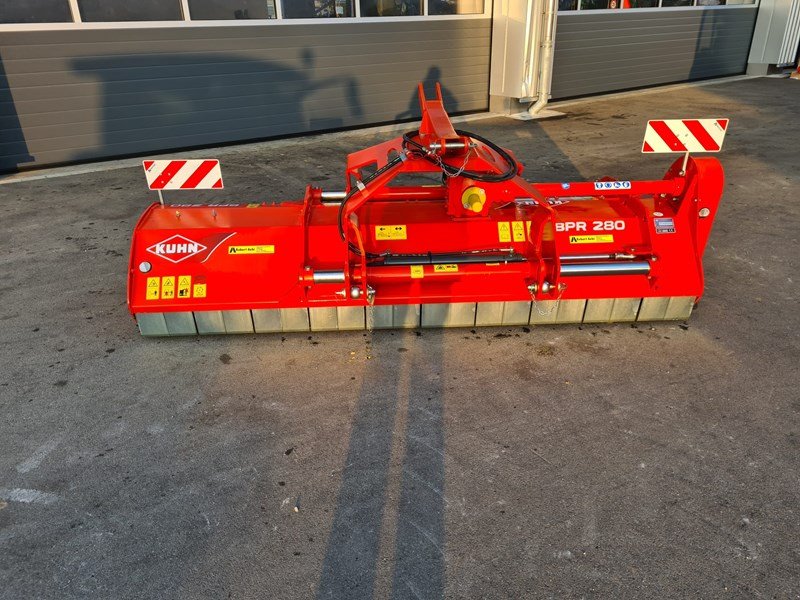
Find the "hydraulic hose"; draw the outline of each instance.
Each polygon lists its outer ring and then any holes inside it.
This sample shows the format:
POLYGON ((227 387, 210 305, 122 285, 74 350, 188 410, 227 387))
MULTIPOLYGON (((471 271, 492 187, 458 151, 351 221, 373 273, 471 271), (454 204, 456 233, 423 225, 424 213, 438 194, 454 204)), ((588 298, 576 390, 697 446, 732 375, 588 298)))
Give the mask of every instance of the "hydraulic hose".
POLYGON ((459 136, 472 138, 479 141, 493 150, 508 164, 508 168, 505 172, 498 174, 463 170, 444 162, 437 156, 430 153, 425 146, 414 140, 413 136, 418 135, 417 130, 403 134, 404 146, 410 145, 416 147, 415 154, 419 154, 428 161, 438 165, 447 176, 453 177, 459 175, 476 181, 496 183, 506 181, 517 175, 518 169, 518 163, 507 151, 493 142, 477 134, 462 130, 454 130, 459 136))
MULTIPOLYGON (((346 240, 345 230, 343 221, 344 209, 347 203, 361 188, 354 185, 350 190, 340 204, 337 218, 339 232, 342 242, 346 240)), ((403 162, 403 158, 398 156, 379 169, 374 173, 363 179, 361 183, 365 186, 379 176, 403 162)), ((350 250, 360 256, 361 254, 359 248, 352 243, 348 243, 350 250)), ((377 258, 381 256, 373 253, 366 253, 368 258, 377 258)))
MULTIPOLYGON (((418 155, 441 168, 445 176, 451 177, 462 176, 476 181, 496 183, 507 181, 518 174, 518 163, 506 150, 493 142, 477 134, 462 130, 454 130, 459 136, 471 138, 477 140, 493 150, 507 163, 508 168, 505 172, 497 174, 493 173, 469 171, 447 164, 438 156, 429 152, 427 148, 412 138, 420 133, 414 130, 403 135, 403 147, 410 152, 418 155)), ((362 188, 353 186, 340 204, 338 214, 338 228, 341 239, 345 242, 346 236, 343 219, 345 207, 349 200, 362 188)), ((360 182, 365 186, 378 177, 403 162, 404 157, 398 156, 360 182)), ((353 243, 348 243, 350 250, 360 256, 360 250, 353 243)), ((370 253, 366 253, 367 258, 378 258, 382 255, 370 253)))

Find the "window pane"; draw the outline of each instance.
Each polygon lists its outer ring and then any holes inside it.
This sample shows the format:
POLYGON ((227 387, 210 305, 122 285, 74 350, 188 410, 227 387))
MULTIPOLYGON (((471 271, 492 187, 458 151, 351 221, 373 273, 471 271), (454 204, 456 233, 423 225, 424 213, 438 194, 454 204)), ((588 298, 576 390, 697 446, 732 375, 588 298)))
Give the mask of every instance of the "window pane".
POLYGON ((428 10, 430 15, 472 14, 481 14, 484 10, 484 4, 483 0, 429 0, 428 10))
POLYGON ((68 0, 0 0, 0 23, 28 23, 51 22, 69 22, 73 21, 69 7, 68 0))
POLYGON ((698 6, 710 6, 725 5, 727 1, 723 0, 698 0, 697 3, 698 6))
POLYGON ((619 0, 581 0, 580 6, 581 10, 593 10, 600 9, 619 8, 619 0))
POLYGON ((159 21, 182 20, 183 18, 179 0, 78 0, 82 20, 86 22, 142 21, 159 21))
POLYGON ((283 18, 321 18, 354 17, 354 0, 282 0, 283 18))
POLYGON ((568 11, 577 10, 577 0, 559 0, 559 4, 558 11, 568 11))
POLYGON ((693 0, 662 0, 662 7, 671 7, 692 6, 693 4, 693 0))
POLYGON ((647 8, 658 7, 658 0, 628 0, 627 2, 623 1, 622 6, 624 8, 647 8))
POLYGON ((276 18, 274 0, 188 0, 190 16, 194 20, 216 20, 239 19, 269 19, 276 18))
POLYGON ((406 16, 421 15, 421 8, 422 4, 421 0, 361 0, 361 16, 365 17, 384 16, 406 16))

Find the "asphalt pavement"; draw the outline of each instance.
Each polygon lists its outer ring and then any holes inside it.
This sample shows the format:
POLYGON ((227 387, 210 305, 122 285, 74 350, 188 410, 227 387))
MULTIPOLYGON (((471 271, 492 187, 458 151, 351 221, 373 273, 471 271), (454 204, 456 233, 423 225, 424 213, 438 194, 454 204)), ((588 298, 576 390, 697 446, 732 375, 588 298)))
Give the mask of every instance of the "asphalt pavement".
MULTIPOLYGON (((125 282, 131 229, 152 197, 139 166, 0 184, 0 598, 59 598, 800 598, 800 319, 798 313, 800 210, 800 81, 762 78, 568 104, 564 118, 528 123, 497 117, 461 125, 516 151, 533 181, 660 178, 671 160, 639 153, 648 118, 731 117, 721 160, 726 171, 725 193, 705 257, 706 295, 686 323, 590 325, 142 339, 125 306, 125 282)), ((307 182, 340 190, 345 155, 387 137, 368 130, 220 150, 227 189, 192 196, 202 201, 271 201, 301 198, 307 182)))

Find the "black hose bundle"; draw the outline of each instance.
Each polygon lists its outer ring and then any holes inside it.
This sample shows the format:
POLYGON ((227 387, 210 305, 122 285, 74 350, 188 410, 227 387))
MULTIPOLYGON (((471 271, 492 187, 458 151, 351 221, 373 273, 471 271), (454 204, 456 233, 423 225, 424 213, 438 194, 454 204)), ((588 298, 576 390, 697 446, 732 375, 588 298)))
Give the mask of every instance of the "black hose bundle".
MULTIPOLYGON (((409 132, 403 135, 403 147, 411 153, 439 166, 445 176, 450 177, 462 176, 480 182, 499 183, 510 179, 517 175, 518 169, 518 163, 507 151, 493 142, 477 134, 461 130, 454 130, 458 135, 476 140, 484 144, 502 157, 508 165, 508 169, 504 172, 499 174, 484 172, 467 171, 444 162, 439 156, 431 152, 423 145, 413 139, 420 132, 416 131, 409 132)), ((343 221, 344 209, 347 203, 354 194, 361 189, 361 186, 353 186, 340 204, 338 215, 338 227, 341 239, 346 241, 346 235, 343 221)), ((403 162, 403 156, 398 156, 379 169, 361 181, 362 186, 366 186, 376 178, 403 162)), ((349 249, 360 256, 359 248, 349 242, 349 249)), ((379 254, 367 253, 367 258, 380 258, 379 254)))
POLYGON ((508 165, 508 169, 500 174, 477 172, 460 169, 443 161, 436 155, 428 151, 426 147, 412 138, 419 132, 413 131, 403 135, 404 147, 413 146, 417 149, 411 151, 432 163, 438 165, 448 177, 461 176, 481 182, 499 183, 513 178, 518 173, 518 165, 515 159, 504 149, 493 142, 477 134, 462 130, 454 130, 459 136, 471 138, 479 141, 500 155, 508 165))

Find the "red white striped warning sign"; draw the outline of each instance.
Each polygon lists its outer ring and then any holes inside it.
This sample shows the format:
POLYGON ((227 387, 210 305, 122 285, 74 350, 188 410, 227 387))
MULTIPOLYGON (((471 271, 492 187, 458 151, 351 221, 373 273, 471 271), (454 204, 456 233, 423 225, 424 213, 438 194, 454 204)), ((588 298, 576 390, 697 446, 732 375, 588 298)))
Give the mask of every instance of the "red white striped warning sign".
POLYGON ((199 159, 195 160, 143 160, 143 165, 149 189, 154 190, 187 189, 223 189, 223 184, 219 160, 213 159, 199 159))
POLYGON ((648 120, 642 149, 642 153, 674 153, 697 152, 717 152, 721 149, 729 121, 727 118, 717 119, 648 120))

